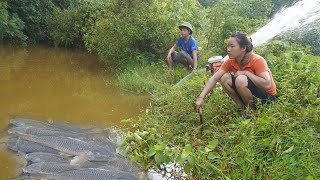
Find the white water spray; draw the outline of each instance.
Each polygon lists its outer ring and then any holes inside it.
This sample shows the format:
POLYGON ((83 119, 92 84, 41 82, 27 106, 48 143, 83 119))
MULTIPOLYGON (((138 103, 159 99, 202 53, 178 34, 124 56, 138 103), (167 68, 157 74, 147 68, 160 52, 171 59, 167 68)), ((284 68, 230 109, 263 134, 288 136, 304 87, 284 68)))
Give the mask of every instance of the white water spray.
POLYGON ((287 8, 284 7, 280 12, 278 12, 270 22, 261 28, 255 33, 251 37, 253 41, 254 46, 258 46, 268 41, 277 36, 281 35, 294 29, 298 29, 303 28, 308 26, 312 26, 312 23, 320 19, 320 0, 302 0, 287 8))

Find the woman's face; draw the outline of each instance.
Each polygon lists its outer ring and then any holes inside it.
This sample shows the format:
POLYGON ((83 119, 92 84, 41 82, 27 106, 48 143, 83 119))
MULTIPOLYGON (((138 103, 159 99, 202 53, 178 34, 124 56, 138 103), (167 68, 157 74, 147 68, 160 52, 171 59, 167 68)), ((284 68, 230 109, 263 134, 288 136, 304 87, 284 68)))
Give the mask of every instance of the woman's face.
POLYGON ((238 42, 235 37, 230 37, 228 41, 227 52, 227 53, 229 57, 230 58, 234 59, 242 57, 245 53, 245 48, 241 48, 238 42))

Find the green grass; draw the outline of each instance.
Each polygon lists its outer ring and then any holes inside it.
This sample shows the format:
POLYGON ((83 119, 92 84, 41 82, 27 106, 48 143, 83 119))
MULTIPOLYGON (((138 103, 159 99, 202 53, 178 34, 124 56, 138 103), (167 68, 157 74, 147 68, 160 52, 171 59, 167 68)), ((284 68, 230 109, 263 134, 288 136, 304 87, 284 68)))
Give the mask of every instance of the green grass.
POLYGON ((296 53, 289 50, 276 57, 271 55, 264 54, 273 73, 278 89, 279 100, 275 103, 263 105, 259 104, 257 111, 250 111, 251 119, 242 119, 236 112, 236 107, 229 97, 222 91, 219 85, 205 98, 205 104, 203 116, 204 120, 204 133, 201 133, 199 115, 194 109, 195 98, 203 88, 210 75, 205 73, 195 74, 180 86, 172 86, 188 73, 177 68, 171 73, 167 72, 166 66, 162 63, 139 67, 119 75, 119 85, 133 91, 152 93, 151 103, 147 110, 137 118, 124 120, 135 130, 127 133, 123 142, 123 147, 133 160, 147 168, 171 161, 179 162, 183 166, 191 179, 303 179, 320 178, 320 119, 320 100, 317 94, 319 90, 320 70, 320 57, 302 54, 297 58, 296 53), (128 145, 133 141, 135 145, 128 145))

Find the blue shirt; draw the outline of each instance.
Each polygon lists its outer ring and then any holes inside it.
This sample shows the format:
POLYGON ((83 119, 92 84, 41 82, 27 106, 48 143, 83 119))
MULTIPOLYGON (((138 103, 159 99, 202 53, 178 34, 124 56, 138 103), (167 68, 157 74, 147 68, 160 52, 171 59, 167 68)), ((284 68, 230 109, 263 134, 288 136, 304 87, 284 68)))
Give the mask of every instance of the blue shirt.
MULTIPOLYGON (((180 36, 177 42, 176 41, 176 45, 182 47, 182 50, 186 52, 192 57, 193 57, 192 55, 192 51, 196 50, 197 52, 198 50, 198 46, 196 41, 193 37, 193 36, 190 35, 190 36, 187 42, 184 42, 184 40, 183 36, 180 36)), ((197 55, 197 60, 199 59, 197 55)))

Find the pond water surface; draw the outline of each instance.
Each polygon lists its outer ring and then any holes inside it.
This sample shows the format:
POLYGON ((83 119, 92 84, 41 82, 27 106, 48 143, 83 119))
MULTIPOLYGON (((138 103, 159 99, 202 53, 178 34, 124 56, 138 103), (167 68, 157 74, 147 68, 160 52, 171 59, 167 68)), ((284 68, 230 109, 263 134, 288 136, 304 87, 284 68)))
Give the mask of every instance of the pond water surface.
POLYGON ((0 179, 9 179, 15 176, 20 167, 13 152, 8 151, 3 143, 5 141, 6 133, 9 124, 9 120, 12 115, 38 119, 42 119, 45 121, 69 123, 84 126, 98 126, 102 128, 113 126, 122 127, 121 120, 133 117, 137 115, 144 110, 147 105, 149 100, 147 96, 141 96, 121 91, 114 85, 115 79, 113 75, 109 73, 99 66, 97 57, 79 50, 74 50, 58 49, 40 46, 34 47, 24 47, 0 46, 0 130, 1 134, 0 159, 0 179))

